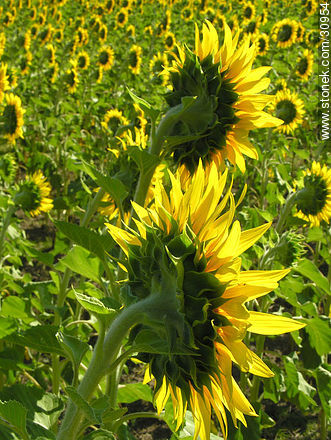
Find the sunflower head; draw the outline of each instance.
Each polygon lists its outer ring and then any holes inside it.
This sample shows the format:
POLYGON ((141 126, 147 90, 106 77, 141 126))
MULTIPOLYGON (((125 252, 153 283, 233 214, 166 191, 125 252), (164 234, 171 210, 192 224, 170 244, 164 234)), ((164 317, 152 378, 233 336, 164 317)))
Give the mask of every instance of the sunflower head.
POLYGON ((142 59, 141 60, 142 49, 141 47, 137 45, 133 45, 130 50, 128 58, 129 58, 128 62, 128 66, 132 73, 136 75, 140 74, 140 70, 142 59))
POLYGON ((245 423, 244 415, 257 415, 232 377, 232 362, 237 363, 241 370, 266 377, 272 376, 272 371, 241 342, 247 331, 270 334, 265 326, 280 324, 283 332, 302 327, 300 323, 275 316, 247 311, 245 303, 272 290, 288 271, 255 271, 241 272, 239 255, 256 241, 269 228, 268 224, 242 233, 238 220, 231 226, 235 208, 232 194, 228 191, 221 197, 226 181, 227 173, 220 175, 214 165, 205 173, 201 160, 196 172, 183 189, 179 172, 175 177, 170 173, 171 187, 169 196, 160 179, 156 185, 153 201, 147 209, 132 203, 137 216, 135 222, 138 232, 128 232, 111 224, 106 224, 112 236, 121 247, 127 257, 122 261, 128 273, 128 284, 122 291, 124 303, 128 304, 148 299, 154 304, 146 309, 144 322, 132 329, 129 340, 139 349, 138 357, 148 364, 147 376, 155 378, 155 398, 158 411, 162 411, 170 395, 173 401, 178 430, 184 419, 186 408, 190 407, 195 420, 196 430, 195 435, 203 440, 209 440, 211 412, 213 407, 226 439, 227 425, 224 407, 229 410, 236 426, 238 419, 245 423), (144 340, 153 341, 154 350, 144 350, 144 340), (285 321, 292 329, 286 328, 285 321))
POLYGON ((274 252, 273 254, 274 258, 284 266, 287 267, 293 266, 306 252, 303 244, 305 240, 305 237, 292 231, 287 231, 280 237, 274 248, 274 252))
POLYGON ((0 178, 4 181, 8 183, 9 183, 13 182, 14 178, 15 178, 18 167, 16 160, 13 154, 11 153, 5 153, 0 159, 0 178))
POLYGON ((98 63, 100 67, 104 70, 109 70, 113 66, 114 60, 114 53, 113 49, 109 46, 104 46, 106 47, 103 47, 99 50, 98 63))
POLYGON ((304 105, 302 100, 298 98, 297 94, 286 89, 284 89, 277 92, 275 99, 271 107, 275 111, 275 116, 283 121, 283 124, 275 129, 286 134, 292 133, 303 121, 304 109, 304 105))
POLYGON ((302 55, 298 57, 297 62, 297 66, 296 73, 300 78, 303 81, 307 81, 313 70, 313 53, 307 49, 306 49, 302 55))
POLYGON ((275 118, 271 118, 262 111, 266 104, 271 101, 272 97, 256 94, 268 86, 269 80, 261 77, 270 69, 265 67, 252 70, 252 65, 255 55, 255 44, 251 45, 248 37, 237 50, 238 34, 233 40, 230 28, 225 23, 223 44, 220 48, 218 33, 211 23, 207 22, 203 25, 201 42, 199 30, 196 26, 195 51, 191 52, 187 47, 178 47, 178 56, 173 54, 175 61, 172 67, 166 69, 170 74, 170 81, 173 89, 164 96, 171 109, 185 105, 187 98, 192 97, 191 105, 173 128, 171 135, 181 136, 184 141, 170 150, 177 165, 185 165, 190 173, 194 172, 201 158, 206 165, 215 159, 220 165, 227 159, 233 164, 237 164, 241 171, 245 170, 244 154, 257 159, 256 149, 248 142, 248 130, 257 127, 268 127, 278 125, 282 122, 275 118))
POLYGON ((88 68, 90 63, 90 59, 88 53, 85 51, 81 51, 81 52, 77 54, 77 59, 76 57, 77 63, 77 67, 83 70, 89 69, 88 68))
POLYGON ((6 103, 2 114, 0 117, 0 134, 9 140, 10 143, 15 144, 17 138, 23 138, 23 117, 24 111, 22 107, 20 98, 11 93, 6 95, 6 103))
POLYGON ((77 69, 77 65, 76 60, 71 60, 72 68, 68 69, 64 77, 65 82, 70 93, 75 93, 76 90, 79 83, 79 81, 77 69))
POLYGON ((275 24, 272 30, 272 35, 274 40, 277 44, 278 47, 285 48, 292 46, 295 43, 297 36, 298 23, 294 20, 288 19, 284 19, 279 22, 275 24))
POLYGON ((326 165, 322 165, 314 161, 311 168, 305 171, 304 174, 303 188, 298 191, 296 198, 298 213, 297 211, 296 216, 308 222, 311 227, 320 225, 323 220, 328 223, 331 216, 331 171, 326 165))
POLYGON ((38 170, 32 175, 27 176, 25 182, 22 183, 18 191, 14 197, 14 201, 17 206, 28 212, 33 217, 38 215, 44 212, 49 212, 53 208, 53 204, 52 200, 49 196, 51 191, 51 186, 43 175, 41 170, 38 170))

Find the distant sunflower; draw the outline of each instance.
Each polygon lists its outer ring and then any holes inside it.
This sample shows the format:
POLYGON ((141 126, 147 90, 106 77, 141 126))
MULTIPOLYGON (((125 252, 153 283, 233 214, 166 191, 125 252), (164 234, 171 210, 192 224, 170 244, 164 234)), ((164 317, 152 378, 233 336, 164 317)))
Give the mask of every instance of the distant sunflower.
POLYGON ((7 71, 9 86, 12 90, 13 89, 17 86, 17 70, 13 68, 7 68, 7 71))
POLYGON ((163 85, 164 86, 168 83, 169 79, 169 74, 167 70, 168 62, 167 56, 163 53, 158 52, 158 53, 153 56, 150 62, 149 67, 153 78, 152 81, 157 84, 163 85))
POLYGON ((186 166, 187 170, 191 173, 195 170, 201 157, 205 165, 215 160, 222 167, 226 158, 234 165, 236 164, 242 172, 246 169, 243 154, 253 158, 258 159, 257 152, 248 139, 248 132, 254 128, 271 127, 280 125, 281 121, 264 112, 263 108, 272 101, 274 97, 258 93, 268 87, 270 80, 262 77, 269 71, 271 67, 261 67, 252 70, 252 66, 255 56, 255 44, 251 45, 249 38, 245 39, 241 46, 237 49, 239 33, 232 39, 231 29, 225 23, 223 47, 219 47, 219 41, 216 29, 208 22, 203 25, 201 42, 198 28, 196 25, 195 52, 193 53, 187 48, 178 47, 179 56, 173 55, 176 59, 172 67, 166 69, 170 74, 170 78, 173 89, 164 96, 170 108, 181 104, 182 98, 190 96, 195 97, 196 112, 205 115, 190 125, 185 121, 177 123, 171 135, 182 136, 194 135, 196 140, 185 142, 171 150, 176 164, 186 166))
POLYGON ((121 248, 125 256, 122 261, 127 271, 128 281, 128 298, 131 303, 140 301, 153 295, 160 300, 163 316, 157 311, 146 312, 146 319, 143 324, 133 327, 128 339, 134 344, 146 332, 153 337, 154 342, 162 348, 159 353, 139 352, 136 357, 147 364, 145 383, 154 378, 154 398, 158 413, 163 410, 168 400, 172 400, 173 416, 177 430, 183 425, 187 408, 192 412, 195 426, 194 439, 209 440, 211 429, 211 417, 213 412, 218 420, 225 440, 228 433, 226 408, 236 427, 238 419, 246 426, 245 415, 256 416, 255 410, 241 391, 232 373, 235 364, 242 372, 264 377, 273 377, 273 371, 242 341, 248 332, 266 335, 281 334, 302 328, 304 324, 286 317, 248 310, 249 302, 268 293, 277 287, 277 282, 287 274, 289 270, 263 271, 241 271, 241 254, 258 240, 270 226, 270 223, 242 232, 239 221, 232 221, 235 214, 235 201, 229 190, 220 198, 226 182, 227 172, 220 176, 214 163, 206 173, 201 162, 186 189, 181 187, 181 177, 178 173, 174 176, 169 172, 171 185, 169 196, 160 178, 156 183, 153 200, 147 208, 134 203, 136 232, 124 230, 106 222, 109 233, 121 248))
POLYGON ((21 58, 20 63, 21 74, 25 76, 28 72, 32 61, 32 54, 29 50, 29 52, 25 52, 27 53, 21 58))
POLYGON ((257 36, 254 41, 256 46, 256 54, 261 56, 266 55, 267 51, 268 53, 269 45, 269 37, 267 34, 263 33, 258 35, 257 36))
POLYGON ((126 31, 126 35, 129 37, 134 37, 136 32, 135 27, 133 24, 131 24, 127 26, 126 31))
POLYGON ((44 176, 41 170, 38 170, 32 175, 27 176, 25 182, 21 184, 19 190, 14 198, 16 204, 26 211, 33 217, 40 215, 43 212, 49 212, 53 207, 53 202, 50 197, 51 187, 44 176))
POLYGON ((82 70, 87 70, 90 64, 90 59, 88 53, 85 51, 80 51, 77 55, 76 59, 77 65, 77 67, 82 70))
POLYGON ((286 48, 291 46, 295 43, 297 36, 297 32, 298 24, 296 21, 286 18, 276 23, 272 29, 272 39, 276 42, 278 47, 282 48, 286 48))
POLYGON ((313 161, 311 169, 304 171, 304 188, 297 191, 297 195, 296 199, 298 212, 294 215, 310 223, 310 227, 319 226, 323 220, 328 223, 331 216, 331 169, 328 169, 326 165, 322 166, 321 164, 313 161))
POLYGON ((1 135, 8 139, 11 144, 15 144, 17 138, 23 138, 23 132, 22 128, 24 123, 23 117, 24 111, 22 107, 21 100, 19 97, 11 93, 5 96, 6 101, 3 112, 0 117, 0 131, 1 135))
POLYGON ((5 91, 8 90, 10 85, 8 80, 7 69, 7 64, 1 64, 0 69, 0 104, 3 100, 5 91))
POLYGON ((242 15, 242 19, 243 17, 244 24, 246 24, 252 20, 255 16, 256 14, 256 10, 254 5, 252 2, 248 1, 243 4, 242 15))
POLYGON ((260 24, 260 20, 257 18, 248 22, 244 29, 244 32, 248 35, 249 35, 252 40, 254 40, 259 31, 260 24))
POLYGON ((0 32, 0 58, 3 54, 5 49, 6 41, 6 37, 4 32, 0 32))
POLYGON ((104 24, 102 24, 99 31, 99 40, 102 44, 103 43, 106 41, 108 32, 107 26, 104 24))
POLYGON ((66 71, 65 80, 68 91, 72 94, 75 93, 76 90, 79 83, 79 81, 77 69, 77 62, 72 60, 71 63, 71 67, 66 71))
POLYGON ((109 13, 111 13, 113 10, 115 6, 115 0, 106 0, 104 6, 105 10, 109 13))
POLYGON ((52 64, 49 70, 49 74, 51 83, 55 83, 56 80, 58 76, 59 70, 59 66, 57 62, 55 61, 53 65, 52 64))
POLYGON ((117 109, 112 109, 106 112, 104 119, 101 123, 102 127, 113 136, 117 136, 119 131, 122 127, 127 126, 130 124, 129 120, 123 115, 122 111, 121 111, 117 109))
POLYGON ((185 21, 188 21, 192 19, 193 17, 193 11, 191 7, 186 7, 181 10, 181 19, 185 21))
POLYGON ((173 49, 176 43, 175 35, 171 32, 167 32, 164 37, 164 42, 166 50, 170 50, 173 49))
POLYGON ((318 47, 321 45, 322 41, 321 37, 320 39, 320 34, 318 29, 314 29, 306 33, 306 35, 305 39, 306 43, 309 47, 313 46, 314 47, 318 47))
POLYGON ((45 51, 45 57, 49 64, 49 65, 53 65, 54 64, 56 59, 55 54, 55 50, 54 46, 50 43, 48 44, 47 45, 45 51))
POLYGON ((109 70, 113 66, 114 60, 114 50, 109 46, 105 46, 99 49, 98 61, 99 67, 100 65, 104 71, 109 70))
POLYGON ((313 70, 313 53, 307 49, 305 49, 302 56, 299 56, 297 60, 297 68, 296 73, 300 78, 303 81, 307 81, 313 70))
POLYGON ((275 99, 271 106, 274 111, 276 117, 283 120, 283 124, 277 127, 276 130, 281 132, 287 134, 293 133, 295 129, 303 122, 304 109, 304 105, 303 101, 299 98, 295 92, 290 92, 288 89, 279 91, 276 95, 275 99))
POLYGON ((265 8, 261 13, 259 17, 260 23, 263 25, 267 23, 268 19, 268 12, 265 8))
POLYGON ((296 42, 301 42, 305 39, 304 38, 305 29, 301 22, 298 22, 298 24, 296 36, 296 42))
POLYGON ((140 69, 142 61, 142 56, 141 58, 142 53, 142 49, 141 47, 137 45, 133 45, 130 50, 128 55, 129 61, 129 62, 128 66, 132 73, 136 75, 140 74, 140 69))
POLYGON ((31 37, 33 38, 37 38, 36 37, 38 33, 39 27, 37 24, 33 24, 30 29, 31 33, 31 37))
POLYGON ((32 6, 29 11, 29 16, 30 20, 34 21, 36 19, 37 15, 37 11, 35 6, 32 6))
POLYGON ((29 51, 31 44, 31 31, 29 30, 25 33, 24 38, 24 43, 23 45, 25 50, 28 51, 29 51))
POLYGON ((308 0, 305 5, 305 11, 308 16, 310 16, 314 14, 315 13, 318 6, 318 3, 314 0, 308 0))
POLYGON ((281 78, 277 80, 276 81, 274 84, 274 88, 273 93, 275 93, 282 90, 287 90, 287 84, 285 80, 286 79, 281 78))
POLYGON ((119 27, 123 28, 126 24, 128 20, 128 13, 127 9, 123 8, 122 7, 118 13, 117 13, 116 17, 116 21, 117 27, 119 27))
POLYGON ((51 25, 47 25, 45 28, 40 31, 38 36, 42 45, 46 44, 51 38, 52 37, 52 33, 53 29, 51 25))

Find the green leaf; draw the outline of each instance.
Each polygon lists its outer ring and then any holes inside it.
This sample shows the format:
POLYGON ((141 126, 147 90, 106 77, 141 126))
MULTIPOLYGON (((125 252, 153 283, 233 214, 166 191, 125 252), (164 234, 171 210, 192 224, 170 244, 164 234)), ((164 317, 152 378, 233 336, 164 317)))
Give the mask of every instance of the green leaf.
POLYGON ((109 315, 115 313, 116 311, 115 309, 107 307, 102 301, 97 298, 91 297, 75 291, 74 292, 78 302, 87 310, 94 313, 102 315, 109 315))
POLYGON ((116 440, 113 434, 109 431, 103 429, 99 429, 96 431, 94 431, 86 436, 84 436, 84 440, 116 440))
POLYGON ((101 265, 101 261, 97 258, 91 255, 91 253, 82 247, 76 245, 69 251, 67 255, 60 260, 57 266, 59 269, 62 265, 77 273, 98 283, 100 279, 101 265))
POLYGON ((313 262, 307 259, 302 259, 295 268, 293 266, 293 270, 298 272, 302 275, 314 282, 316 286, 323 290, 323 291, 329 295, 331 295, 329 284, 327 279, 318 269, 313 262))
POLYGON ((149 402, 153 402, 153 394, 151 388, 147 384, 137 383, 133 383, 127 384, 119 387, 118 392, 117 403, 131 403, 137 400, 144 400, 149 402))
POLYGON ((64 356, 64 352, 60 344, 57 339, 56 335, 58 328, 54 326, 48 325, 40 325, 38 326, 32 327, 22 333, 9 335, 7 339, 9 341, 16 344, 26 346, 35 349, 40 352, 51 353, 56 353, 64 356))
POLYGON ((22 436, 22 440, 29 440, 30 438, 26 429, 26 423, 27 409, 20 403, 13 400, 9 400, 11 401, 5 402, 0 401, 0 424, 4 425, 17 433, 22 436))
POLYGON ((314 347, 319 356, 327 354, 331 351, 331 340, 330 323, 327 317, 320 316, 318 317, 314 317, 306 321, 308 325, 305 328, 309 336, 310 343, 312 347, 314 347))
POLYGON ((159 111, 152 108, 151 104, 148 103, 148 102, 134 94, 128 87, 127 90, 129 94, 133 101, 139 105, 146 115, 150 117, 152 121, 156 121, 157 118, 160 113, 159 111))
POLYGON ((50 429, 57 424, 58 419, 63 410, 63 403, 59 397, 53 394, 49 393, 45 393, 40 400, 37 401, 36 404, 38 408, 38 411, 35 411, 33 421, 39 425, 46 429, 50 429))
MULTIPOLYGON (((323 367, 324 366, 320 366, 314 371, 315 375, 319 397, 324 410, 328 420, 331 420, 331 372, 323 367)), ((325 367, 330 368, 329 365, 325 367)))
POLYGON ((128 146, 127 149, 130 156, 135 162, 139 169, 141 173, 146 174, 153 169, 157 168, 156 167, 159 163, 159 158, 155 155, 150 153, 146 150, 142 150, 139 148, 135 146, 128 146))
POLYGON ((11 296, 4 298, 2 302, 1 313, 2 317, 13 317, 19 319, 29 318, 29 316, 27 312, 26 313, 26 308, 27 304, 26 303, 23 299, 16 296, 11 296))
POLYGON ((90 348, 90 347, 87 343, 80 340, 74 337, 69 335, 63 334, 59 332, 57 335, 58 340, 63 348, 63 350, 67 352, 76 370, 78 369, 84 355, 90 348))
POLYGON ((77 407, 78 408, 82 411, 88 420, 92 423, 100 423, 100 420, 98 420, 93 409, 88 403, 78 392, 75 387, 69 386, 65 388, 66 392, 77 407))
POLYGON ((109 193, 114 200, 118 203, 122 201, 127 195, 127 191, 123 183, 118 179, 112 177, 106 176, 101 173, 95 168, 93 166, 82 160, 82 167, 85 172, 101 187, 108 193, 109 193))
POLYGON ((109 234, 101 235, 96 232, 81 226, 74 224, 62 221, 54 221, 55 224, 62 233, 64 234, 72 241, 76 244, 95 254, 97 256, 103 261, 106 257, 106 253, 114 246, 114 242, 109 234))
POLYGON ((17 331, 17 327, 15 319, 11 318, 5 318, 0 316, 0 339, 4 339, 7 336, 17 331))

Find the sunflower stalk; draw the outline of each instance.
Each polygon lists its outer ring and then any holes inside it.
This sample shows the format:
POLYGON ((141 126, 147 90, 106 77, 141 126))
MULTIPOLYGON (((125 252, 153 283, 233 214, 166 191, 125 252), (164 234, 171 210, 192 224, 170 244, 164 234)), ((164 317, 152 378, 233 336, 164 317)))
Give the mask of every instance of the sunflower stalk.
MULTIPOLYGON (((167 290, 171 294, 168 288, 170 287, 167 282, 161 286, 160 291, 149 295, 144 299, 133 304, 122 310, 109 327, 104 338, 99 336, 92 357, 90 364, 77 390, 82 398, 89 401, 101 380, 109 371, 108 366, 114 363, 122 346, 122 342, 132 326, 143 322, 148 317, 152 317, 160 316, 160 311, 165 311, 169 306, 169 297, 163 293, 167 290)), ((68 405, 57 439, 58 440, 76 440, 76 436, 84 417, 82 410, 75 405, 70 398, 68 405)))

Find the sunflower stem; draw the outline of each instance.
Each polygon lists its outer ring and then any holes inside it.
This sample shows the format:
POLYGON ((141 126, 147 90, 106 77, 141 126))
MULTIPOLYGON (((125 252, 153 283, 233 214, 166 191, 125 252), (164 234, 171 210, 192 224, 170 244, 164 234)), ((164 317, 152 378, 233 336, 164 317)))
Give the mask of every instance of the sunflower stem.
MULTIPOLYGON (((83 378, 81 383, 78 387, 77 391, 83 399, 89 401, 102 378, 107 373, 108 365, 114 362, 122 345, 122 341, 131 327, 136 324, 143 321, 146 310, 153 310, 159 301, 158 295, 152 295, 122 310, 111 324, 104 338, 99 337, 95 346, 90 364, 83 378)), ((68 405, 57 439, 58 440, 76 440, 79 429, 84 417, 82 410, 75 405, 70 398, 68 405)))
POLYGON ((9 227, 12 216, 14 213, 16 209, 16 206, 14 205, 10 205, 8 209, 7 213, 4 219, 2 228, 0 234, 0 261, 1 261, 3 249, 4 247, 5 236, 8 228, 9 227))
POLYGON ((278 234, 282 233, 286 225, 286 223, 294 205, 296 204, 298 192, 294 192, 289 195, 286 200, 281 210, 279 218, 277 223, 275 229, 278 234))
MULTIPOLYGON (((61 281, 54 314, 54 325, 59 326, 62 320, 60 311, 64 304, 71 275, 71 270, 67 267, 61 281)), ((81 222, 81 226, 85 227, 88 223, 92 216, 96 210, 100 201, 104 195, 105 191, 101 188, 89 204, 86 211, 84 216, 81 222)), ((52 358, 52 369, 53 373, 52 384, 52 390, 54 394, 59 394, 60 372, 60 368, 59 355, 53 353, 52 358)))

